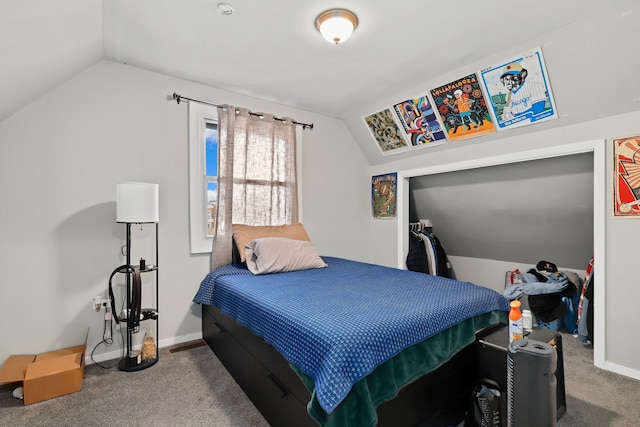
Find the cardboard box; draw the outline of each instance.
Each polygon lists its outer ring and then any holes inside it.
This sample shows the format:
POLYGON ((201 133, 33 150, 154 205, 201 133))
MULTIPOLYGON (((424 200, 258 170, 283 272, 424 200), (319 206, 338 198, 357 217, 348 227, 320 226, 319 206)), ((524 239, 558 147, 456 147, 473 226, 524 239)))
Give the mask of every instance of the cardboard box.
POLYGON ((76 392, 81 390, 85 364, 85 355, 88 331, 83 344, 63 349, 35 355, 11 355, 0 368, 0 384, 7 383, 21 382, 23 387, 24 401, 25 405, 76 392))

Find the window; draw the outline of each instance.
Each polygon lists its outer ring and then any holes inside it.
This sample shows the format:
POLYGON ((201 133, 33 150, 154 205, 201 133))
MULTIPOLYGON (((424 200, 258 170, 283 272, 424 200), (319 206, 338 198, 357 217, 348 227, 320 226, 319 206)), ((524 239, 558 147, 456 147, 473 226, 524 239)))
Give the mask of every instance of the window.
MULTIPOLYGON (((216 107, 190 101, 189 106, 189 192, 190 214, 190 253, 211 253, 213 235, 217 209, 218 171, 219 162, 218 149, 218 119, 216 107)), ((295 129, 297 133, 298 203, 298 217, 302 222, 302 182, 300 170, 301 164, 301 150, 302 130, 299 126, 295 129)))
POLYGON ((218 185, 217 181, 218 169, 218 128, 217 123, 207 122, 205 129, 205 139, 204 143, 205 157, 205 178, 207 199, 207 236, 213 236, 217 209, 217 193, 218 185))
POLYGON ((218 142, 217 107, 196 103, 189 103, 189 183, 190 205, 190 241, 191 253, 205 253, 211 251, 211 239, 213 235, 216 211, 218 163, 218 142))

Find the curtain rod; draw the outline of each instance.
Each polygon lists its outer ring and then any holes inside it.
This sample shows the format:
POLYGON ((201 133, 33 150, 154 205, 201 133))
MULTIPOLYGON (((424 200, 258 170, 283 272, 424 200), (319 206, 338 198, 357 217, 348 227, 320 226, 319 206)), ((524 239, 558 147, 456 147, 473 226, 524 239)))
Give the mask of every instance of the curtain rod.
MULTIPOLYGON (((216 104, 200 100, 190 98, 186 97, 174 92, 172 95, 172 97, 179 105, 182 99, 186 100, 200 103, 217 107, 222 107, 216 104)), ((292 120, 292 123, 302 126, 303 130, 309 129, 313 130, 315 124, 311 123, 311 124, 299 122, 292 120)), ((257 116, 259 117, 263 115, 257 113, 249 112, 250 115, 257 116)), ((274 117, 274 120, 285 121, 282 118, 274 117)))

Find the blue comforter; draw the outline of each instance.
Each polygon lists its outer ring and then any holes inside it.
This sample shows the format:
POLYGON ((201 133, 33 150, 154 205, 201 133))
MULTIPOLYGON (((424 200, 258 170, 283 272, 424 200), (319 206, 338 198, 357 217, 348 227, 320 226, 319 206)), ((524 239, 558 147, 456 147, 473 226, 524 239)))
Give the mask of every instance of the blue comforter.
POLYGON ((241 264, 232 264, 216 269, 207 275, 194 298, 194 302, 216 306, 274 346, 287 360, 313 379, 318 403, 327 413, 331 413, 347 395, 354 383, 370 373, 378 366, 404 349, 468 318, 495 310, 508 311, 508 301, 496 291, 473 284, 425 274, 331 257, 323 257, 328 268, 254 276, 241 264))

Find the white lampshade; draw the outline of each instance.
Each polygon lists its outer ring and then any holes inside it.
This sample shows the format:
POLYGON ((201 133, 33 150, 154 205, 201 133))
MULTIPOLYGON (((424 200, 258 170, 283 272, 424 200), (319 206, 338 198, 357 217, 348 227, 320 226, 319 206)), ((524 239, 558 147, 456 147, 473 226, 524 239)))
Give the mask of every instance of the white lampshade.
POLYGON ((154 223, 159 221, 159 185, 157 184, 134 182, 117 183, 117 223, 154 223))
POLYGON ((347 40, 358 25, 358 20, 355 14, 345 9, 331 9, 320 14, 316 19, 316 27, 325 39, 331 43, 339 44, 347 40))

